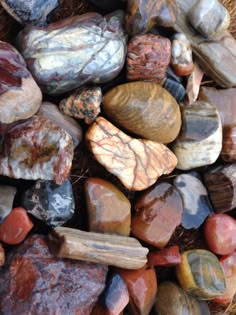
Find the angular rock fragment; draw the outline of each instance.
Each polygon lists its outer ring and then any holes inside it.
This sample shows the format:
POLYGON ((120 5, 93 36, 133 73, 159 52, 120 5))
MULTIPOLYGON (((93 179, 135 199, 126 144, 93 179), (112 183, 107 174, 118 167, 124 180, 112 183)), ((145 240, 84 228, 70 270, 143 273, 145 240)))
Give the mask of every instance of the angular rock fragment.
POLYGON ((161 266, 170 267, 175 266, 181 263, 181 258, 178 246, 173 246, 171 247, 162 249, 162 250, 154 252, 150 252, 148 255, 148 264, 151 266, 161 266))
POLYGON ((9 215, 13 207, 13 203, 16 192, 16 188, 11 186, 1 185, 0 188, 0 224, 2 223, 5 218, 9 215))
MULTIPOLYGON (((198 97, 202 79, 204 75, 204 71, 201 68, 197 63, 194 63, 194 69, 192 73, 190 75, 187 80, 186 93, 186 97, 185 104, 192 104, 196 101, 198 97)), ((215 106, 217 105, 213 102, 213 103, 215 106)), ((210 101, 207 102, 211 103, 210 101)))

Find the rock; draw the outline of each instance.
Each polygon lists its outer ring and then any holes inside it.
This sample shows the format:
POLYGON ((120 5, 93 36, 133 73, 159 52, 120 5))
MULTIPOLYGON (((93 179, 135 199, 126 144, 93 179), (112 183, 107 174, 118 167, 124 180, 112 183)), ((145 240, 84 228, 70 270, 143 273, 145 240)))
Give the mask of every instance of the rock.
POLYGON ((62 113, 56 105, 49 102, 43 102, 38 112, 37 111, 37 115, 42 116, 48 119, 54 123, 56 125, 63 129, 72 137, 74 144, 75 148, 82 140, 82 129, 76 120, 69 116, 62 113))
POLYGON ((217 0, 200 0, 195 2, 188 14, 188 19, 192 26, 204 37, 208 38, 217 33, 227 30, 230 24, 230 15, 226 8, 217 0))
POLYGON ((187 105, 181 108, 182 114, 182 126, 179 134, 172 146, 172 151, 176 154, 178 161, 177 168, 183 170, 187 170, 198 167, 212 164, 217 160, 222 148, 222 127, 219 113, 216 107, 208 103, 199 101, 191 105, 187 105))
MULTIPOLYGON (((187 79, 186 93, 186 97, 185 104, 190 104, 194 103, 197 99, 198 97, 202 79, 204 75, 204 72, 197 63, 194 63, 194 67, 193 71, 187 79)), ((213 101, 213 103, 217 108, 217 106, 213 101)), ((210 101, 206 100, 207 102, 211 103, 210 101)))
POLYGON ((162 86, 176 99, 177 103, 180 103, 184 98, 186 93, 185 89, 182 84, 171 79, 167 78, 164 81, 162 86))
POLYGON ((121 191, 119 190, 111 183, 99 178, 89 178, 85 184, 85 194, 87 206, 88 214, 88 227, 89 231, 104 233, 118 234, 122 235, 129 236, 130 232, 131 216, 131 205, 129 201, 121 191))
POLYGON ((63 225, 67 221, 73 216, 75 207, 72 186, 69 180, 65 180, 63 184, 58 185, 51 181, 38 180, 33 186, 25 191, 22 196, 22 205, 27 211, 29 213, 49 226, 58 226, 63 225))
POLYGON ((29 27, 20 32, 18 36, 18 44, 30 70, 34 77, 45 93, 53 95, 58 95, 76 88, 84 84, 93 83, 97 84, 109 81, 116 77, 123 67, 125 61, 126 47, 126 39, 122 27, 123 13, 120 11, 104 17, 97 13, 87 13, 83 15, 70 17, 59 22, 53 23, 46 27, 29 27))
POLYGON ((177 161, 173 153, 164 145, 153 141, 133 138, 125 134, 105 119, 99 116, 86 133, 86 138, 89 148, 98 162, 102 164, 109 172, 117 176, 125 187, 131 190, 144 190, 153 184, 161 175, 170 173, 175 168, 177 161))
POLYGON ((17 21, 24 26, 30 25, 43 24, 47 21, 53 10, 54 10, 59 6, 60 2, 59 0, 29 0, 25 1, 19 0, 0 0, 0 3, 13 18, 17 21))
POLYGON ((192 52, 191 45, 184 33, 177 33, 172 37, 171 56, 171 63, 175 73, 180 76, 186 76, 190 75, 193 71, 194 70, 194 66, 192 58, 192 52))
POLYGON ((0 269, 3 265, 4 267, 5 261, 5 253, 4 249, 0 243, 0 269))
POLYGON ((133 271, 123 270, 121 269, 117 271, 123 278, 127 285, 130 297, 129 307, 132 313, 132 314, 149 315, 152 308, 155 302, 157 290, 157 281, 156 274, 154 268, 144 266, 144 267, 138 270, 133 271))
POLYGON ((213 214, 208 217, 205 223, 204 228, 204 233, 205 239, 211 251, 216 254, 221 255, 229 255, 236 251, 236 220, 230 216, 226 214, 213 214))
POLYGON ((171 43, 169 39, 158 35, 150 34, 144 34, 142 35, 137 35, 131 38, 128 44, 127 61, 127 78, 129 81, 146 80, 146 81, 161 82, 165 77, 166 71, 168 66, 170 62, 171 52, 171 43))
POLYGON ((132 234, 136 237, 147 243, 159 248, 165 247, 170 239, 176 228, 181 222, 183 207, 181 195, 179 193, 172 185, 162 182, 164 183, 159 184, 148 192, 144 193, 140 198, 135 205, 136 212, 131 221, 131 226, 132 234))
POLYGON ((120 85, 112 89, 104 95, 103 102, 103 110, 109 118, 120 126, 133 133, 147 139, 163 143, 170 143, 176 138, 180 130, 181 124, 181 116, 179 107, 175 100, 167 91, 157 84, 149 82, 132 82, 130 83, 120 85))
POLYGON ((213 211, 213 209, 211 205, 206 187, 204 186, 200 177, 197 172, 192 172, 187 174, 183 174, 176 176, 173 184, 178 190, 182 196, 184 208, 183 213, 182 221, 181 225, 186 229, 192 229, 192 228, 196 229, 200 227, 205 220, 213 211))
POLYGON ((49 253, 44 236, 33 235, 24 242, 20 247, 13 249, 8 258, 5 269, 0 272, 0 307, 2 315, 37 314, 68 314, 89 315, 98 298, 105 286, 105 280, 107 273, 107 266, 91 263, 74 261, 66 259, 59 259, 49 253))
POLYGON ((14 178, 32 179, 40 179, 53 180, 58 184, 62 184, 67 178, 69 174, 73 157, 73 150, 74 148, 72 139, 69 134, 62 129, 55 125, 50 121, 43 117, 37 116, 32 117, 32 118, 10 130, 10 131, 6 136, 3 145, 3 153, 0 157, 0 174, 14 178))
POLYGON ((223 128, 223 145, 221 153, 221 157, 224 161, 229 162, 236 162, 236 125, 230 125, 232 126, 227 126, 223 128))
POLYGON ((220 213, 230 211, 236 207, 236 180, 235 176, 236 168, 236 163, 231 164, 219 166, 214 167, 207 172, 204 177, 206 186, 207 187, 214 210, 216 213, 220 213))
POLYGON ((14 198, 16 193, 16 188, 11 186, 1 185, 0 186, 0 224, 2 223, 5 218, 9 215, 12 210, 14 198))
POLYGON ((159 266, 170 267, 175 266, 181 263, 181 258, 178 246, 170 246, 172 247, 162 249, 162 250, 154 252, 150 252, 148 255, 148 264, 151 266, 159 266))
POLYGON ((14 47, 7 43, 0 41, 0 71, 1 75, 0 80, 0 124, 9 124, 21 120, 27 119, 35 114, 41 104, 42 98, 42 94, 40 90, 27 68, 24 60, 17 50, 14 47))
POLYGON ((112 0, 114 1, 108 0, 89 0, 89 2, 90 2, 99 8, 104 10, 108 12, 112 12, 116 10, 123 9, 125 9, 126 5, 126 0, 112 0))
POLYGON ((147 32, 155 25, 159 26, 160 25, 166 27, 170 27, 175 24, 178 11, 178 8, 175 0, 164 0, 156 1, 148 0, 144 2, 141 0, 128 0, 128 4, 126 18, 126 30, 129 35, 132 36, 142 33, 147 32))
POLYGON ((226 289, 225 278, 223 270, 216 256, 210 252, 206 250, 198 249, 186 251, 181 254, 181 264, 176 267, 176 271, 177 277, 180 283, 182 288, 188 292, 193 294, 202 299, 209 300, 215 297, 219 296, 224 293, 226 289))
POLYGON ((0 240, 5 243, 12 245, 18 244, 22 242, 33 227, 34 226, 32 222, 28 216, 26 210, 21 207, 17 207, 19 208, 14 208, 11 212, 6 218, 0 225, 0 240))
POLYGON ((102 99, 102 92, 100 87, 81 87, 74 93, 67 98, 66 98, 61 101, 59 106, 61 111, 62 111, 67 115, 71 116, 78 119, 84 119, 85 123, 88 124, 92 123, 96 118, 100 112, 100 106, 102 99))

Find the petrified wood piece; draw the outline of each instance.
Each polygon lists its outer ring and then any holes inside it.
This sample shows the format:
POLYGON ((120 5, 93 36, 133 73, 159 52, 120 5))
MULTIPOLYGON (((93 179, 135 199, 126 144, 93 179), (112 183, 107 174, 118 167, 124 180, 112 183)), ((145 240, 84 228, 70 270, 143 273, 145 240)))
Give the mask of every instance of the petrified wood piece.
POLYGON ((0 267, 2 267, 5 263, 5 251, 1 244, 0 245, 0 267))

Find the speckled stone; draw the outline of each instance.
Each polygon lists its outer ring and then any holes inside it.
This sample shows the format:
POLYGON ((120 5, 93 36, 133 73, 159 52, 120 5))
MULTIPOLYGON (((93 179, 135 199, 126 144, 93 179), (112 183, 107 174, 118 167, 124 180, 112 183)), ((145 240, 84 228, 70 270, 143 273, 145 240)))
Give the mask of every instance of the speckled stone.
POLYGON ((1 185, 0 188, 0 225, 3 221, 10 213, 12 211, 14 198, 16 193, 16 188, 11 186, 1 185))

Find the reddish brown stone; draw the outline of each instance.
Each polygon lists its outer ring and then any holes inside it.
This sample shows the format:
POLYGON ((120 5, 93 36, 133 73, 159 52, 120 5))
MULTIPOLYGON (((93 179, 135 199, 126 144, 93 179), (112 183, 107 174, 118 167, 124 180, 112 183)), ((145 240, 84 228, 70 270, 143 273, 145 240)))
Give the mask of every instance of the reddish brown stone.
POLYGON ((38 235, 34 235, 26 240, 20 247, 14 249, 9 256, 5 267, 0 273, 0 305, 1 315, 38 314, 42 315, 55 314, 66 314, 89 315, 99 295, 104 288, 107 271, 107 266, 91 263, 56 258, 50 254, 44 237, 38 235))
POLYGON ((230 126, 225 126, 223 129, 223 145, 222 149, 221 154, 222 159, 227 162, 235 162, 236 160, 236 125, 228 125, 230 126))
POLYGON ((0 267, 2 267, 5 263, 5 253, 4 249, 0 243, 0 267))
POLYGON ((171 246, 173 247, 165 248, 157 252, 150 252, 148 255, 148 264, 152 266, 161 266, 170 267, 175 266, 181 263, 181 258, 178 246, 171 246))

